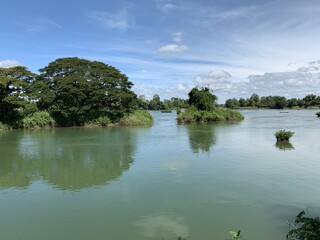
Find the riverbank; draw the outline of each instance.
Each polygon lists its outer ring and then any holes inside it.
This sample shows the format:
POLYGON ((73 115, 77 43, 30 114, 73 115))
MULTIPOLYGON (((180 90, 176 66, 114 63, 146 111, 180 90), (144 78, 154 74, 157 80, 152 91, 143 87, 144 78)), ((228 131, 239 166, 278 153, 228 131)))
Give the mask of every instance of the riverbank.
MULTIPOLYGON (((151 115, 148 111, 144 110, 137 110, 130 113, 127 113, 121 118, 116 122, 112 121, 107 117, 99 117, 98 119, 85 123, 81 125, 67 126, 70 127, 82 127, 86 128, 99 127, 108 126, 106 127, 119 126, 151 126, 153 123, 153 119, 151 115)), ((37 129, 48 128, 65 127, 63 126, 59 126, 54 119, 48 112, 44 111, 40 111, 26 117, 19 121, 15 122, 11 124, 5 124, 0 122, 0 130, 25 129, 37 129)))

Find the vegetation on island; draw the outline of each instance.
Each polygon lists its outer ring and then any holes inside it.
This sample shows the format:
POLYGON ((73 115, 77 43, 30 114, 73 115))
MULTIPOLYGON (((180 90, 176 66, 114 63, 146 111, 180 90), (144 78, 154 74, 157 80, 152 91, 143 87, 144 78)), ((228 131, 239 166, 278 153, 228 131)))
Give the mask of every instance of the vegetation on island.
POLYGON ((246 108, 261 108, 274 109, 295 108, 320 108, 320 97, 313 94, 310 94, 301 99, 297 98, 292 98, 288 99, 283 96, 265 96, 261 97, 255 93, 251 95, 251 97, 246 99, 242 98, 238 99, 234 98, 226 100, 224 107, 233 109, 246 108))
POLYGON ((131 90, 133 83, 128 80, 128 77, 115 68, 101 62, 87 60, 74 57, 75 58, 60 58, 50 63, 45 67, 39 70, 40 74, 38 75, 31 72, 25 67, 0 68, 0 128, 4 129, 17 128, 30 128, 50 126, 83 126, 87 124, 97 123, 99 125, 117 124, 140 125, 150 124, 150 117, 147 112, 134 112, 139 109, 137 95, 131 90), (137 122, 147 120, 144 122, 137 122))
POLYGON ((289 142, 290 139, 294 134, 295 133, 289 130, 288 131, 286 130, 279 130, 274 134, 276 138, 278 143, 284 143, 289 142))
POLYGON ((226 108, 218 107, 216 103, 217 97, 207 88, 203 88, 199 89, 194 87, 188 94, 189 98, 188 103, 191 106, 184 111, 178 111, 178 118, 177 118, 180 123, 201 122, 225 121, 232 120, 241 120, 244 118, 240 112, 226 108))

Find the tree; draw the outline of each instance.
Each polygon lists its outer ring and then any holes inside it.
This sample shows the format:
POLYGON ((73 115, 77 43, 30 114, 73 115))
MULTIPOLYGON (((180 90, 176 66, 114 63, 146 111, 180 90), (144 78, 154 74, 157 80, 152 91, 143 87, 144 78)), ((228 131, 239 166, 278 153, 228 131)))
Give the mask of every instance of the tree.
POLYGON ((0 68, 0 121, 11 125, 22 119, 24 116, 37 110, 36 105, 29 97, 28 94, 30 90, 30 85, 35 79, 36 75, 32 73, 25 67, 21 66, 9 68, 0 68))
POLYGON ((153 98, 149 103, 149 109, 152 110, 159 110, 163 109, 162 103, 160 99, 160 96, 158 94, 154 94, 153 97, 153 98))
POLYGON ((254 93, 255 94, 252 94, 249 100, 249 105, 252 106, 258 106, 260 102, 260 98, 258 94, 254 93))
POLYGON ((274 108, 278 109, 282 109, 285 108, 288 104, 286 98, 282 96, 274 96, 274 100, 275 104, 274 108))
POLYGON ((231 99, 226 100, 225 105, 226 108, 236 109, 240 107, 240 105, 239 101, 235 98, 231 99))
POLYGON ((247 102, 246 99, 242 98, 240 98, 239 101, 240 107, 246 107, 247 106, 247 102))
POLYGON ((313 106, 315 106, 317 101, 317 96, 313 94, 308 94, 310 95, 305 96, 303 99, 305 103, 306 107, 313 106))
POLYGON ((137 96, 131 91, 132 83, 128 81, 128 77, 115 68, 101 62, 87 60, 74 57, 75 58, 61 58, 49 63, 49 65, 39 70, 41 74, 38 80, 34 85, 34 90, 35 94, 38 98, 39 105, 43 107, 48 107, 53 116, 59 125, 69 126, 72 125, 81 125, 88 121, 94 120, 102 116, 106 116, 115 121, 121 118, 123 114, 133 109, 137 103, 137 96))
POLYGON ((209 111, 213 109, 215 102, 217 99, 217 97, 213 94, 210 92, 209 88, 205 87, 206 88, 202 88, 199 90, 198 88, 194 88, 190 91, 188 95, 189 97, 189 103, 190 105, 194 105, 198 110, 202 110, 209 111))

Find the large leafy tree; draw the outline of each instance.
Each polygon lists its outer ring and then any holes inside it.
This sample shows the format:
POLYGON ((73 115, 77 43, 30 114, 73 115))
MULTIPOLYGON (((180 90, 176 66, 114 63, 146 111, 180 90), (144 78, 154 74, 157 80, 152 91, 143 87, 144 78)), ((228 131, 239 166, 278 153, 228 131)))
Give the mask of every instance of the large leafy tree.
POLYGON ((213 109, 215 102, 217 99, 217 97, 213 94, 211 92, 209 88, 205 87, 206 88, 197 89, 199 88, 194 88, 188 93, 189 99, 189 103, 190 105, 194 105, 198 110, 202 110, 209 111, 213 109))
POLYGON ((94 120, 101 116, 107 116, 113 120, 116 120, 122 117, 124 113, 129 112, 135 106, 137 97, 131 90, 133 83, 128 80, 128 77, 115 68, 101 62, 93 61, 77 58, 60 58, 51 63, 47 66, 39 70, 41 74, 38 80, 33 86, 35 96, 37 96, 39 108, 49 108, 49 110, 58 123, 65 126, 76 125, 80 125, 88 121, 94 120))
POLYGON ((30 85, 35 79, 36 75, 32 73, 25 67, 21 66, 9 68, 0 68, 0 121, 11 125, 16 123, 28 114, 33 112, 37 110, 35 102, 31 101, 29 97, 30 85))

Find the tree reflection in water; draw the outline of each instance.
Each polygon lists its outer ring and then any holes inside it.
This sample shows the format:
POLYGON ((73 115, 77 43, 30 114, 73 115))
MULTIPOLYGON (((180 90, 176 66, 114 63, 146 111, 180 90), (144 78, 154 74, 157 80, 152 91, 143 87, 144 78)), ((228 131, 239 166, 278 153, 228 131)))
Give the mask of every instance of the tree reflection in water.
POLYGON ((194 153, 205 152, 210 152, 212 147, 215 143, 216 142, 215 129, 218 126, 215 124, 189 124, 191 125, 186 125, 189 135, 189 143, 190 147, 194 153))
POLYGON ((2 155, 0 163, 0 187, 8 188, 6 187, 26 188, 34 181, 39 179, 47 181, 51 185, 59 189, 66 190, 77 190, 91 186, 104 185, 109 182, 118 179, 124 171, 128 170, 133 161, 133 157, 135 146, 134 128, 98 128, 96 129, 57 129, 33 131, 16 131, 10 136, 1 136, 1 151, 2 155))
POLYGON ((290 150, 294 150, 294 146, 289 142, 277 142, 275 145, 275 147, 282 151, 290 150))

